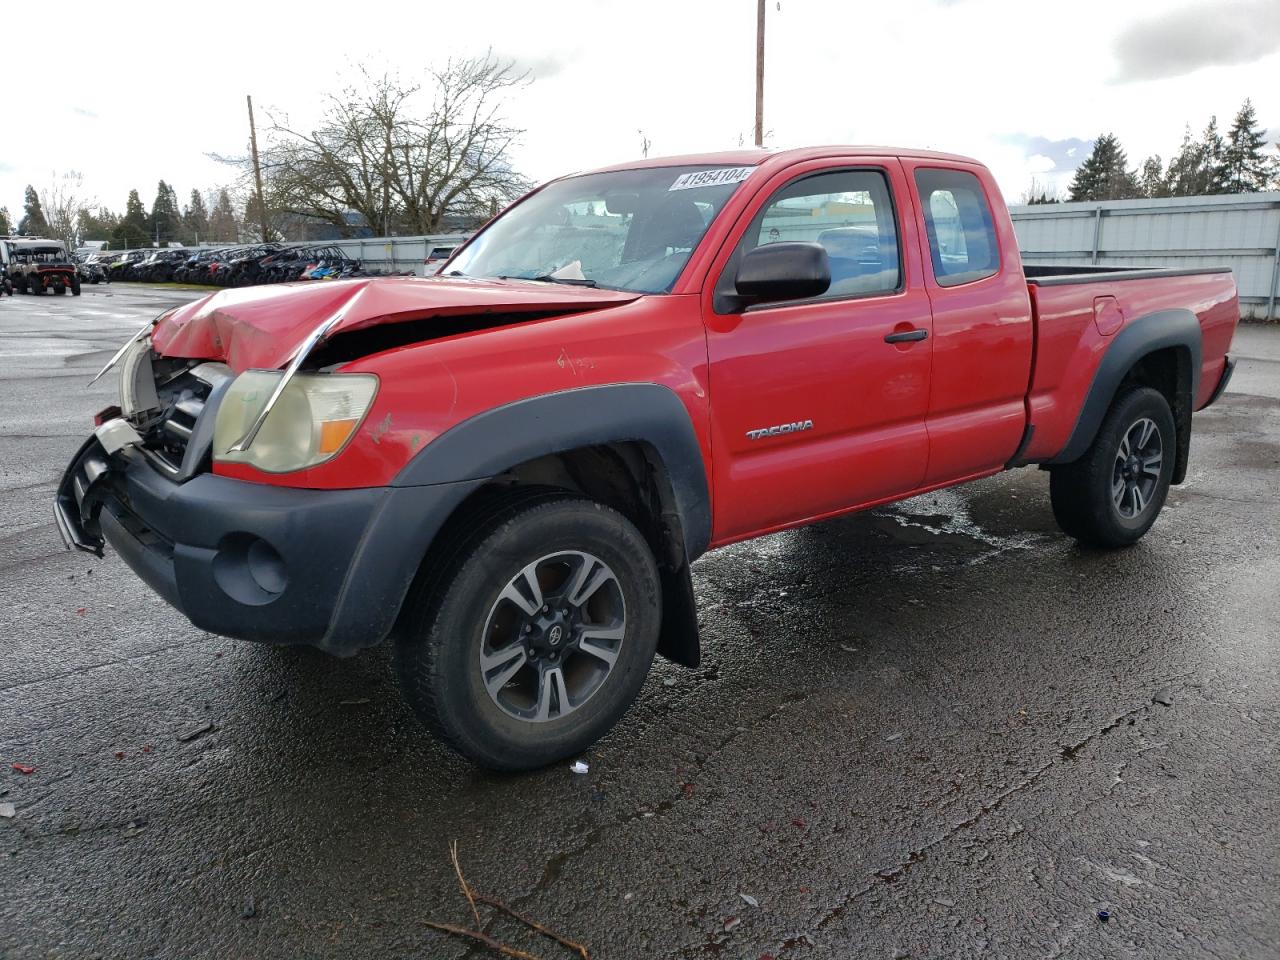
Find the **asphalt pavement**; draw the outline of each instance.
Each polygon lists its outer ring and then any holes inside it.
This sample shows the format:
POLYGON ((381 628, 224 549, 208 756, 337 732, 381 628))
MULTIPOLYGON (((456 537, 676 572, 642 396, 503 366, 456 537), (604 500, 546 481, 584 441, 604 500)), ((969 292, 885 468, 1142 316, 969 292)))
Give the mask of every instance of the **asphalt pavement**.
MULTIPOLYGON (((449 857, 452 840, 470 885, 611 960, 695 958, 1092 957, 1273 958, 1280 956, 1280 497, 1280 327, 1242 327, 1233 350, 1241 362, 1230 392, 1195 421, 1190 473, 1147 538, 1126 552, 1082 552, 1054 527, 1044 472, 1030 468, 867 513, 717 551, 696 564, 705 663, 692 671, 659 662, 636 705, 610 736, 583 756, 585 775, 561 765, 525 776, 499 776, 475 770, 429 738, 397 696, 386 649, 343 661, 204 635, 148 591, 112 553, 103 561, 63 550, 49 511, 57 477, 116 386, 85 382, 127 336, 169 302, 197 294, 112 285, 61 298, 0 300, 0 958, 476 958, 495 955, 423 923, 473 924, 449 857)), ((576 955, 481 904, 487 934, 545 960, 576 955)))

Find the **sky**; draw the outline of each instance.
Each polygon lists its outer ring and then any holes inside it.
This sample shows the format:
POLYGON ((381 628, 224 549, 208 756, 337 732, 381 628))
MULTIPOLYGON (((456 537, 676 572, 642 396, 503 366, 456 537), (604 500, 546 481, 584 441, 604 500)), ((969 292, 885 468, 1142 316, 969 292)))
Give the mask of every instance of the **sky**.
MULTIPOLYGON (((40 44, 7 43, 8 77, 37 76, 40 108, 6 124, 0 136, 0 204, 20 218, 24 186, 46 187, 71 170, 82 174, 81 194, 121 212, 130 187, 150 206, 161 178, 175 186, 181 199, 231 180, 232 173, 208 154, 241 155, 248 143, 245 94, 253 94, 262 132, 265 110, 286 114, 296 126, 318 122, 322 94, 339 91, 360 67, 412 79, 450 58, 492 54, 515 61, 532 79, 508 101, 507 116, 525 132, 514 154, 515 166, 533 181, 638 157, 647 138, 652 156, 729 148, 751 143, 754 109, 755 0, 618 0, 399 2, 269 4, 211 15, 207 3, 133 0, 108 16, 71 16, 78 26, 40 44)), ((1076 0, 1070 5, 1039 0, 767 0, 765 125, 768 147, 847 143, 931 148, 972 155, 992 168, 1009 202, 1015 202, 1034 178, 1052 192, 1065 187, 1097 134, 1117 133, 1134 168, 1149 154, 1172 155, 1188 122, 1198 133, 1213 113, 1225 131, 1244 97, 1251 96, 1272 141, 1280 137, 1280 0, 1076 0)))

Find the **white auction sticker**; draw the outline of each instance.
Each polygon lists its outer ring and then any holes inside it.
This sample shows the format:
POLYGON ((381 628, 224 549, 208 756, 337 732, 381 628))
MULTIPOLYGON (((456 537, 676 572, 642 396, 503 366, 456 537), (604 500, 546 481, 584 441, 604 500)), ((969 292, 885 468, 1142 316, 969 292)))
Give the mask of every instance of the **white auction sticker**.
POLYGON ((668 192, 689 189, 726 184, 737 184, 747 179, 755 169, 753 166, 719 168, 693 172, 680 175, 670 187, 668 192))

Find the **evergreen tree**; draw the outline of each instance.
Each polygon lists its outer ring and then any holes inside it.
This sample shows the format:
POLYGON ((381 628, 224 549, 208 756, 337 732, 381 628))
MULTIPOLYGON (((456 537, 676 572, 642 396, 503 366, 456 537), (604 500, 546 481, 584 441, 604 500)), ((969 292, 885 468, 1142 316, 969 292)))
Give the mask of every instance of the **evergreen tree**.
POLYGON ((7 207, 0 207, 0 236, 7 235, 11 233, 10 215, 7 207))
POLYGON ((189 204, 183 213, 184 237, 185 241, 192 244, 210 240, 210 227, 208 214, 203 199, 198 191, 193 189, 191 195, 189 204))
POLYGON ((212 241, 223 243, 235 242, 238 237, 238 227, 236 217, 227 191, 224 187, 219 193, 217 202, 209 218, 210 233, 212 241))
POLYGON ((113 233, 120 224, 120 218, 105 207, 99 207, 96 212, 85 209, 80 210, 77 217, 76 231, 82 241, 104 241, 112 239, 113 233))
POLYGON ((177 240, 182 229, 181 215, 176 192, 164 180, 158 182, 156 199, 152 208, 149 226, 149 234, 160 243, 177 240))
POLYGON ((137 189, 132 189, 129 193, 126 204, 125 213, 120 226, 130 228, 131 233, 142 236, 144 238, 148 236, 149 219, 146 209, 142 204, 137 189))
POLYGON ((1226 140, 1221 159, 1222 176, 1225 192, 1232 193, 1260 192, 1267 189, 1276 170, 1276 162, 1262 152, 1265 144, 1264 130, 1256 126, 1256 113, 1250 98, 1246 98, 1235 118, 1226 140))
POLYGON ((149 245, 152 241, 149 231, 149 220, 147 212, 141 201, 137 190, 133 189, 129 192, 124 216, 112 230, 111 236, 121 247, 132 248, 149 245))
POLYGON ((1193 139, 1188 125, 1184 130, 1184 137, 1178 153, 1171 159, 1166 176, 1166 183, 1170 196, 1179 197, 1201 195, 1207 183, 1206 164, 1203 144, 1193 139))
POLYGON ((1159 155, 1153 155, 1144 160, 1138 180, 1139 190, 1142 196, 1150 198, 1169 197, 1168 183, 1164 174, 1162 160, 1159 155))
POLYGON ((1108 133, 1100 136, 1095 142, 1090 155, 1077 170, 1069 188, 1069 200, 1074 201, 1093 201, 1131 198, 1139 195, 1139 188, 1136 174, 1127 169, 1127 157, 1117 138, 1113 134, 1108 133))
POLYGON ((1216 118, 1212 116, 1201 138, 1196 140, 1192 138, 1189 127, 1184 129, 1184 137, 1179 151, 1170 162, 1166 176, 1169 195, 1177 197, 1210 195, 1230 192, 1225 165, 1226 145, 1217 127, 1216 118))
POLYGON ((33 186, 27 185, 24 197, 24 216, 18 227, 18 232, 25 235, 41 237, 47 236, 50 230, 42 208, 38 193, 33 186))
POLYGON ((1211 117, 1202 137, 1204 164, 1204 185, 1203 194, 1220 194, 1229 192, 1227 185, 1227 176, 1224 164, 1224 157, 1226 146, 1217 126, 1216 115, 1211 117))

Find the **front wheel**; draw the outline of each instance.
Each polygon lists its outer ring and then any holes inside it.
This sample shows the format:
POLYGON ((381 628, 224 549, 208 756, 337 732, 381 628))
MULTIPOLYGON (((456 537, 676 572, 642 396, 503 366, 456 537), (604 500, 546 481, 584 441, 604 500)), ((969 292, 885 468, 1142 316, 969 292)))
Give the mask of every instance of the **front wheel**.
POLYGON ((1161 393, 1149 387, 1134 387, 1119 395, 1105 417, 1093 443, 1078 461, 1051 469, 1050 494, 1055 517, 1063 531, 1087 546, 1114 548, 1130 545, 1140 539, 1155 521, 1167 497, 1174 465, 1176 428, 1168 401, 1161 393))
POLYGON ((647 541, 630 521, 607 506, 566 493, 542 490, 510 494, 475 516, 450 553, 418 579, 397 643, 397 664, 404 695, 429 728, 459 752, 484 767, 509 771, 540 767, 578 753, 604 735, 625 712, 639 692, 654 657, 661 619, 659 575, 647 541))
POLYGON ((81 280, 78 278, 73 278, 70 282, 70 289, 73 296, 80 296, 82 288, 81 280))

